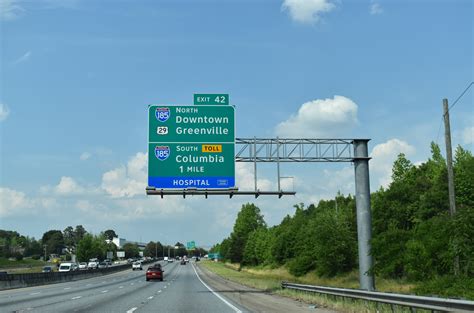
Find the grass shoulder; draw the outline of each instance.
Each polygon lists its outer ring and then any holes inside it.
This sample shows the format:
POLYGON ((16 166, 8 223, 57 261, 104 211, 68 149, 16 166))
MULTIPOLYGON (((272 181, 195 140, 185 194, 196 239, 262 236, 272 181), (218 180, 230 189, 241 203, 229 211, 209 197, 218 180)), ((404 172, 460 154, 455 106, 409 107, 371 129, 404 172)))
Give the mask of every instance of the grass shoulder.
MULTIPOLYGON (((304 284, 359 289, 359 281, 358 272, 356 271, 330 278, 326 277, 319 277, 314 271, 300 277, 296 277, 290 274, 285 267, 273 268, 269 266, 249 267, 241 267, 237 264, 208 261, 203 261, 201 264, 211 271, 226 279, 251 287, 273 292, 273 293, 320 306, 331 308, 341 312, 409 312, 408 309, 400 307, 394 310, 390 306, 351 300, 345 301, 340 298, 309 293, 304 293, 292 290, 285 289, 281 289, 281 281, 287 281, 304 284)), ((446 279, 438 279, 433 282, 413 283, 402 280, 387 279, 376 277, 376 281, 377 291, 407 294, 432 295, 444 297, 459 297, 471 300, 474 296, 474 280, 457 280, 452 292, 438 292, 436 291, 446 290, 447 283, 446 279)))

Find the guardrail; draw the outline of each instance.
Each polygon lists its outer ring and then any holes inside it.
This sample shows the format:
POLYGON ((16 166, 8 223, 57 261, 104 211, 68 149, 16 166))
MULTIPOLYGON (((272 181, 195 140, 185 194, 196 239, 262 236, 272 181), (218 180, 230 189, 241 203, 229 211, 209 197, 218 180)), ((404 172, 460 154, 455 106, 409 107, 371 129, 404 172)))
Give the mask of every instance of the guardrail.
POLYGON ((447 312, 474 312, 474 301, 460 300, 455 299, 431 297, 378 292, 367 291, 363 290, 328 287, 301 284, 297 284, 286 282, 282 282, 281 286, 284 288, 330 295, 362 300, 388 304, 413 308, 418 308, 427 310, 447 312))
MULTIPOLYGON (((131 269, 131 264, 125 264, 108 267, 103 269, 96 269, 80 270, 68 272, 31 273, 11 274, 0 274, 0 290, 2 290, 18 288, 34 286, 50 284, 72 281, 84 279, 105 275, 129 269, 131 269)), ((147 261, 143 264, 154 262, 155 261, 147 261)))

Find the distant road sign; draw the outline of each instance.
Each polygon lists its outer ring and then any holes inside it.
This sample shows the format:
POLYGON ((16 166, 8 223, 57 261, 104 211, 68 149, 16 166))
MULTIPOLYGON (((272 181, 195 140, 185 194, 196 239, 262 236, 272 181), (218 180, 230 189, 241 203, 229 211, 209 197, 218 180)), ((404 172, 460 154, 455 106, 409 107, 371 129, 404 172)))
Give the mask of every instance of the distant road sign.
POLYGON ((219 189, 235 187, 235 123, 234 119, 235 113, 234 106, 186 106, 154 105, 149 107, 149 133, 148 156, 148 186, 160 189, 171 188, 175 189, 190 188, 198 188, 219 189))
POLYGON ((187 242, 187 250, 190 250, 195 249, 195 241, 189 241, 191 242, 187 242))
POLYGON ((229 103, 229 95, 227 94, 194 94, 194 105, 228 105, 229 103))

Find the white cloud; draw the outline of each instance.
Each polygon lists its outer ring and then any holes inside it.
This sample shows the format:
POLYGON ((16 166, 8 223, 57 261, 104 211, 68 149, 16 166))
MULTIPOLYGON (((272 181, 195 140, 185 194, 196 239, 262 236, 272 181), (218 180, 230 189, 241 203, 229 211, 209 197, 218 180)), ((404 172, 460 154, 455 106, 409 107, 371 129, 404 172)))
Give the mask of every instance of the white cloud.
POLYGON ((282 137, 303 138, 347 136, 347 131, 351 130, 358 123, 357 116, 358 107, 351 99, 341 96, 336 96, 332 99, 328 98, 323 100, 319 99, 304 103, 300 108, 296 115, 292 115, 288 120, 284 121, 277 125, 275 131, 278 136, 282 137))
POLYGON ((323 187, 327 192, 327 194, 334 196, 336 195, 337 191, 339 191, 344 194, 355 194, 355 175, 353 167, 345 167, 341 169, 333 171, 329 170, 325 170, 323 171, 325 179, 325 183, 323 187))
MULTIPOLYGON (((245 162, 236 162, 235 166, 236 174, 236 183, 239 188, 239 190, 244 191, 251 191, 255 190, 255 181, 253 168, 253 164, 245 162)), ((259 190, 266 191, 276 190, 272 183, 267 179, 263 178, 259 178, 258 173, 258 168, 257 171, 257 187, 259 190)))
POLYGON ((144 194, 147 183, 147 157, 146 153, 141 153, 139 152, 127 162, 127 166, 123 166, 107 172, 103 174, 102 181, 102 187, 107 193, 113 197, 132 197, 140 194, 144 194))
POLYGON ((4 21, 13 20, 20 16, 24 10, 18 3, 20 1, 16 0, 0 0, 0 20, 6 20, 4 21))
POLYGON ((382 6, 378 3, 372 0, 370 5, 369 7, 369 11, 371 15, 376 15, 381 14, 383 13, 383 9, 382 6))
POLYGON ((32 53, 30 52, 32 51, 28 51, 12 63, 14 64, 14 65, 28 61, 30 58, 32 53))
POLYGON ((64 176, 62 176, 59 183, 54 189, 56 193, 63 195, 74 194, 79 194, 84 192, 84 188, 77 183, 73 178, 64 176))
POLYGON ((404 141, 394 138, 384 143, 376 145, 373 149, 370 155, 372 159, 368 162, 370 167, 369 171, 371 176, 371 190, 377 190, 381 186, 387 187, 390 184, 393 164, 399 154, 403 153, 408 156, 415 154, 415 148, 404 141))
POLYGON ((464 129, 462 133, 462 140, 464 144, 474 144, 474 126, 472 126, 464 129))
POLYGON ((284 0, 281 9, 288 12, 291 18, 295 21, 305 24, 313 24, 319 22, 321 19, 321 15, 329 12, 336 8, 336 5, 330 0, 284 0))
POLYGON ((80 160, 85 161, 83 160, 88 160, 92 155, 91 153, 87 152, 83 152, 80 156, 80 160))
POLYGON ((6 104, 2 103, 0 103, 0 122, 6 120, 10 113, 10 111, 6 104))
POLYGON ((31 209, 33 206, 33 202, 26 197, 25 193, 17 191, 12 189, 0 187, 0 216, 5 217, 3 216, 16 215, 22 215, 27 213, 25 209, 31 209))
POLYGON ((48 185, 42 186, 39 190, 41 194, 52 194, 59 196, 73 196, 90 195, 97 194, 98 192, 97 188, 93 188, 84 186, 75 181, 72 177, 62 176, 58 184, 54 186, 48 185))

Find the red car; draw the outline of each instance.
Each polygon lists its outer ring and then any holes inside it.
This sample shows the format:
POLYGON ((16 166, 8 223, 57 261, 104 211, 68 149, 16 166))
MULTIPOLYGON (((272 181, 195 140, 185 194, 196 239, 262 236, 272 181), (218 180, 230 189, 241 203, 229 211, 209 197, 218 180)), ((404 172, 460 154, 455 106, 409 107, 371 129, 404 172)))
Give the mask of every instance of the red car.
POLYGON ((158 279, 161 281, 163 281, 163 271, 160 264, 156 264, 149 267, 146 272, 146 281, 148 281, 151 279, 158 279))

